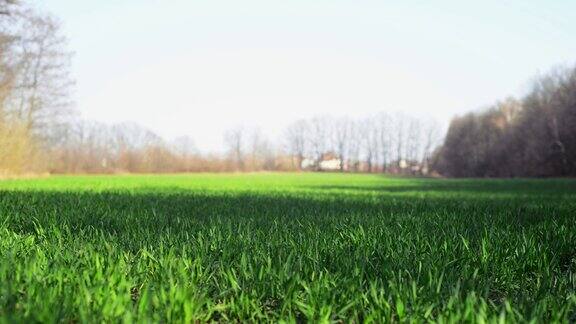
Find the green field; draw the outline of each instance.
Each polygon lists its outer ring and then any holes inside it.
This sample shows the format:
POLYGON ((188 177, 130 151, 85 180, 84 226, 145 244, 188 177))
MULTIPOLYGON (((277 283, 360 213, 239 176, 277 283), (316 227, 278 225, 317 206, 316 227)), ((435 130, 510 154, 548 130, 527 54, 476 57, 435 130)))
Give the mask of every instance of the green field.
POLYGON ((0 322, 96 322, 287 321, 291 322, 368 321, 531 321, 576 321, 576 180, 455 180, 390 178, 377 175, 321 174, 209 174, 201 175, 56 177, 0 181, 0 322))

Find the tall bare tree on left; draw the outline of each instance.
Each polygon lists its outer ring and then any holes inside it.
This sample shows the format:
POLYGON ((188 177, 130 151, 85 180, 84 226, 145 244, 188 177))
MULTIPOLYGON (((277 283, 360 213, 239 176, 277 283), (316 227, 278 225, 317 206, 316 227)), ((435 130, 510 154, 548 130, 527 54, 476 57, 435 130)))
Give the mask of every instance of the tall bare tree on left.
POLYGON ((22 13, 21 25, 15 46, 15 50, 18 57, 17 65, 19 70, 16 86, 15 101, 15 107, 19 118, 24 121, 28 131, 48 131, 46 128, 62 121, 62 117, 69 113, 68 108, 70 107, 69 92, 73 84, 70 77, 69 70, 71 55, 66 49, 67 39, 60 34, 60 23, 50 15, 38 14, 28 10, 22 13))
POLYGON ((59 22, 50 15, 36 10, 19 1, 13 0, 0 0, 0 139, 4 161, 0 160, 0 172, 7 172, 11 169, 6 166, 8 159, 12 165, 20 164, 19 172, 26 168, 25 164, 33 164, 38 168, 38 161, 49 161, 46 157, 62 138, 63 130, 71 115, 70 91, 73 85, 69 71, 71 54, 66 48, 66 38, 61 35, 59 22))

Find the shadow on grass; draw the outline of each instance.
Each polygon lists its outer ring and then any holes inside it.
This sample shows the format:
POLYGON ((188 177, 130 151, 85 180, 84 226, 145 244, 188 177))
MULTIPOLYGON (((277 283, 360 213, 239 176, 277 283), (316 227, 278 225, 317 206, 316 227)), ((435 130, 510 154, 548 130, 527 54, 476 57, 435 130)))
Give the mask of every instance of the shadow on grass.
POLYGON ((410 184, 392 184, 384 182, 376 185, 323 185, 309 187, 315 189, 322 190, 376 192, 387 194, 404 193, 413 193, 438 194, 435 196, 440 196, 443 194, 461 194, 463 199, 476 199, 478 194, 502 195, 522 197, 522 196, 545 197, 564 197, 568 195, 576 196, 576 181, 569 179, 548 179, 544 180, 538 179, 505 180, 491 179, 475 179, 471 180, 455 179, 419 179, 415 178, 410 184))
MULTIPOLYGON (((177 188, 172 191, 120 192, 108 192, 0 191, 0 224, 18 232, 35 232, 37 226, 55 226, 66 225, 70 230, 95 229, 111 235, 142 231, 149 233, 180 232, 192 231, 202 226, 237 226, 248 223, 255 228, 267 228, 277 223, 289 228, 303 225, 331 228, 335 226, 358 225, 369 226, 387 224, 393 226, 408 219, 412 222, 416 219, 423 224, 440 220, 457 218, 475 220, 461 226, 466 227, 477 227, 515 224, 521 226, 536 223, 556 215, 567 215, 574 204, 566 203, 558 204, 558 200, 550 199, 543 194, 513 199, 496 199, 473 194, 480 192, 479 187, 462 185, 457 188, 438 183, 438 185, 373 187, 337 186, 314 187, 320 189, 318 194, 298 192, 280 194, 252 193, 245 192, 227 193, 185 191, 177 188), (471 193, 460 197, 428 197, 383 195, 375 198, 369 195, 352 195, 337 190, 379 191, 395 193, 411 191, 425 192, 464 191, 471 193)), ((510 188, 500 187, 497 192, 513 192, 510 188)))

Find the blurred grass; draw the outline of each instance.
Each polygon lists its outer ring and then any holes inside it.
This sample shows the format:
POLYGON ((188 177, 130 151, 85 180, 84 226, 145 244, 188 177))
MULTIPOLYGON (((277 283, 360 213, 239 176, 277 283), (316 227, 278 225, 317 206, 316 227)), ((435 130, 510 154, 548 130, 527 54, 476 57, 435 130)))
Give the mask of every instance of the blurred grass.
POLYGON ((576 180, 460 180, 392 178, 378 175, 328 174, 269 174, 130 175, 114 176, 66 176, 0 181, 0 318, 10 322, 103 322, 277 321, 301 322, 366 321, 450 321, 564 322, 576 320, 576 180))

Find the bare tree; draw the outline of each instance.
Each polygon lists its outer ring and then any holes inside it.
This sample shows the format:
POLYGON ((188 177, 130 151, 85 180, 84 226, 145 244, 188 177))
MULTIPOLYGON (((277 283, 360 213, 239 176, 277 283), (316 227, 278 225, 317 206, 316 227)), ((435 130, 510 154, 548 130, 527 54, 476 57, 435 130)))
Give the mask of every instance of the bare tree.
POLYGON ((307 121, 303 120, 298 120, 290 125, 286 130, 285 135, 286 140, 289 153, 292 158, 292 162, 294 165, 294 158, 296 161, 297 169, 302 169, 302 162, 304 159, 307 148, 307 142, 309 134, 309 125, 307 121))
POLYGON ((391 137, 392 139, 393 161, 396 167, 399 168, 400 166, 400 162, 403 156, 402 154, 403 144, 403 124, 402 120, 401 115, 397 113, 397 114, 393 115, 391 133, 393 134, 391 137))
POLYGON ((311 155, 315 162, 317 170, 319 169, 321 160, 323 155, 328 149, 328 141, 330 133, 329 124, 326 117, 316 117, 311 120, 310 125, 310 138, 309 136, 310 143, 309 147, 311 151, 311 155))
POLYGON ((419 168, 416 163, 420 161, 420 150, 422 142, 421 129, 421 123, 419 119, 412 117, 408 119, 408 123, 406 141, 406 158, 410 173, 415 174, 419 168))
POLYGON ((340 172, 343 172, 345 167, 346 155, 348 151, 348 147, 351 130, 351 124, 349 119, 344 117, 344 118, 335 119, 334 121, 333 130, 332 134, 333 146, 340 161, 340 172))
POLYGON ((377 126, 378 140, 380 156, 380 160, 382 164, 382 171, 383 173, 387 172, 389 164, 392 159, 391 155, 392 151, 392 140, 391 123, 390 116, 385 113, 379 113, 377 120, 377 126))
POLYGON ((14 48, 15 36, 12 30, 12 26, 15 20, 11 15, 12 5, 12 1, 0 0, 0 81, 0 122, 5 122, 8 106, 7 108, 8 102, 7 101, 12 93, 15 79, 15 61, 14 48))
POLYGON ((237 128, 230 130, 225 133, 224 140, 226 146, 229 153, 235 164, 235 168, 240 171, 244 171, 244 142, 245 132, 242 127, 237 127, 237 128))
POLYGON ((362 144, 365 156, 368 172, 373 172, 375 167, 376 162, 378 157, 378 129, 375 124, 374 118, 365 118, 361 123, 361 132, 362 144))
POLYGON ((251 128, 248 132, 248 149, 250 153, 249 165, 249 169, 258 170, 262 168, 263 161, 263 157, 267 148, 268 144, 262 133, 262 131, 258 128, 251 128))
POLYGON ((394 136, 394 143, 396 147, 395 150, 395 157, 398 169, 402 168, 402 161, 404 160, 405 146, 405 115, 401 113, 395 113, 393 122, 395 138, 394 136))
POLYGON ((66 51, 66 39, 60 35, 60 25, 52 16, 36 14, 31 11, 26 11, 21 14, 22 18, 21 34, 18 39, 17 48, 19 59, 17 64, 18 72, 16 82, 15 107, 18 118, 24 121, 29 131, 39 133, 45 128, 60 122, 70 106, 69 93, 72 83, 69 75, 70 53, 66 51))
POLYGON ((362 136, 361 132, 362 126, 360 122, 356 120, 352 120, 349 127, 350 133, 347 140, 348 144, 346 145, 348 150, 347 155, 347 163, 350 170, 355 171, 359 171, 360 163, 360 158, 362 142, 362 136))
POLYGON ((55 106, 64 107, 56 102, 63 103, 67 95, 68 88, 62 75, 67 72, 67 66, 60 61, 58 54, 65 53, 63 39, 59 34, 59 29, 54 19, 49 16, 25 7, 17 5, 16 1, 0 1, 0 124, 10 125, 10 132, 4 132, 5 140, 12 142, 26 143, 28 156, 23 163, 27 165, 38 164, 38 159, 46 160, 46 156, 39 156, 47 151, 43 144, 48 144, 47 138, 57 139, 61 137, 63 129, 55 127, 51 128, 45 127, 49 120, 56 120, 55 106), (56 68, 61 74, 56 77, 56 68))
POLYGON ((422 169, 422 173, 426 175, 430 171, 432 154, 434 149, 438 146, 441 135, 440 132, 440 127, 437 121, 433 120, 429 120, 424 127, 424 136, 422 161, 421 163, 422 169))

